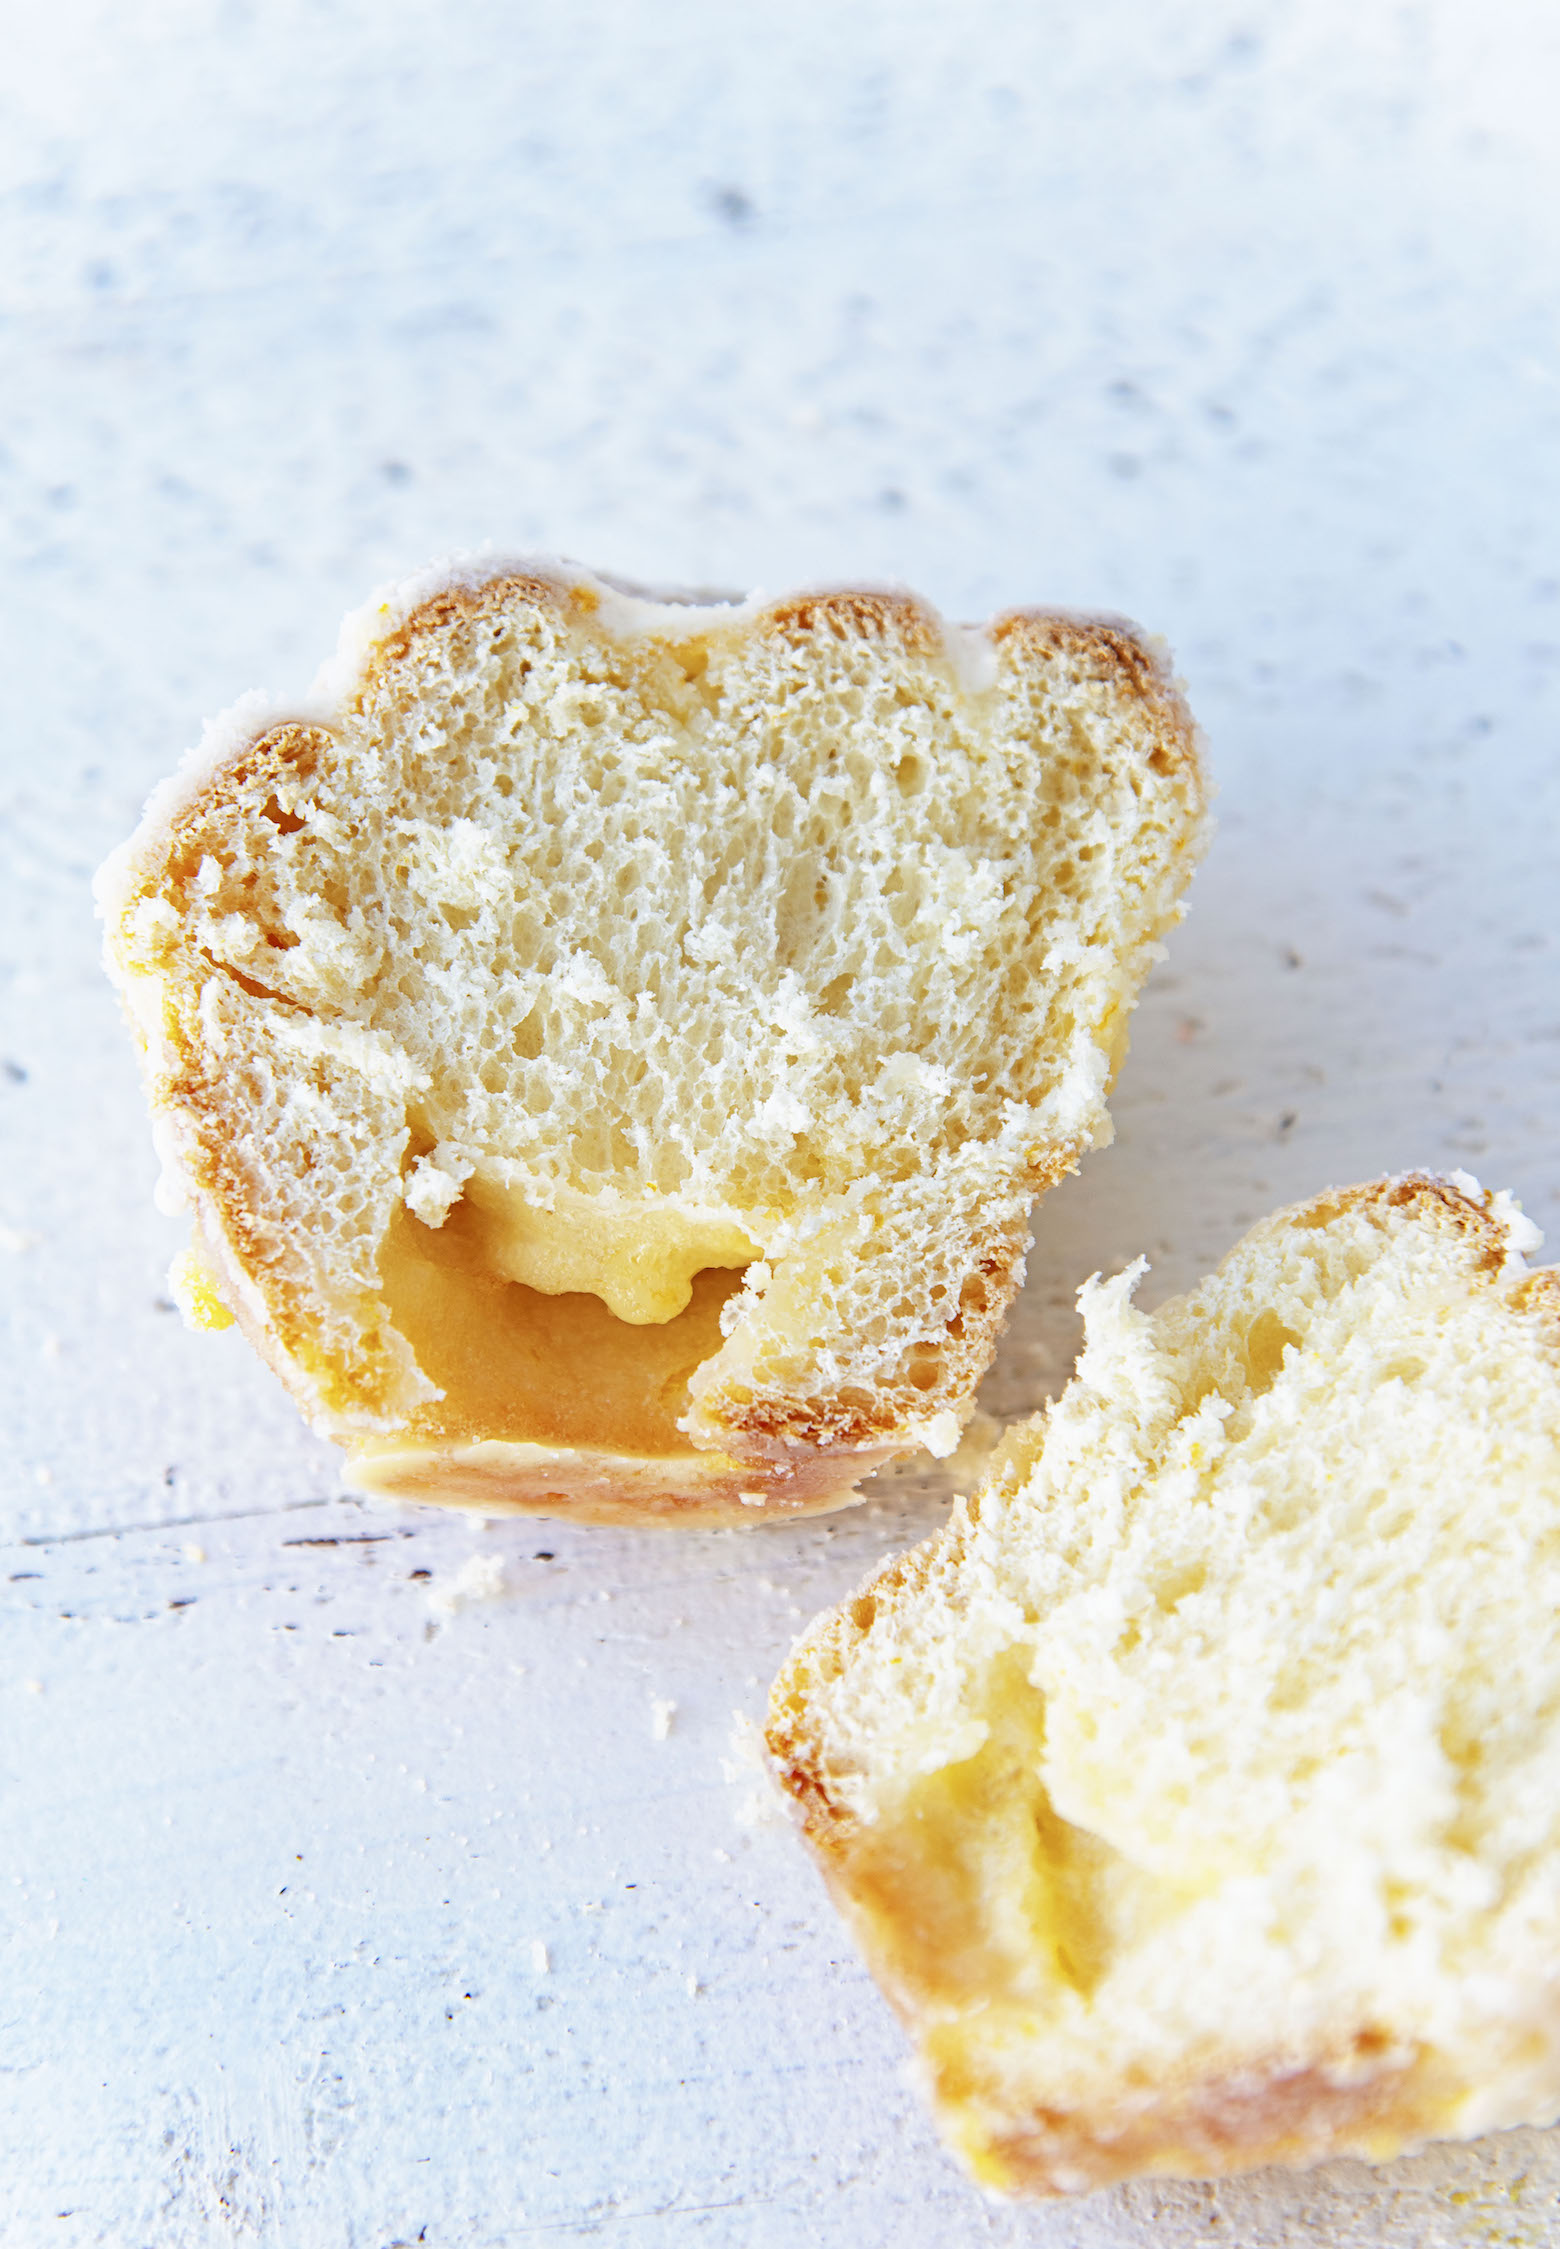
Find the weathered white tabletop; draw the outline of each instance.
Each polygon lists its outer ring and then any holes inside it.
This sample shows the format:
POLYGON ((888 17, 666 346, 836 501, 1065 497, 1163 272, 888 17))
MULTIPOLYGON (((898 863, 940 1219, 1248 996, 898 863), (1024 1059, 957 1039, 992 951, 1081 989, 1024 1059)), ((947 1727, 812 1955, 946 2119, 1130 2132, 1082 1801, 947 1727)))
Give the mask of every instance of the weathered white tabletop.
POLYGON ((474 2249, 555 2239, 780 2245, 1551 2242, 1560 2230, 1560 2140, 1530 2132, 1371 2170, 1122 2192, 1053 2210, 988 2207, 941 2155, 902 2073, 902 2043, 742 1748, 773 1668, 805 1618, 939 1516, 947 1486, 901 1478, 851 1516, 775 1533, 649 1536, 378 1511, 338 1498, 336 1466, 237 1341, 186 1336, 164 1295, 179 1228, 160 1218, 130 1050, 97 967, 88 875, 210 712, 252 684, 302 688, 346 607, 384 576, 484 539, 565 550, 630 575, 709 585, 894 576, 965 616, 1026 598, 1128 610, 1173 639, 1222 784, 1222 834, 1140 1018, 1115 1106, 1120 1136, 1039 1214, 1030 1282, 985 1403, 1011 1417, 1066 1375, 1076 1283, 1146 1249, 1157 1293, 1187 1283, 1279 1200, 1412 1163, 1473 1168, 1557 1232, 1560 384, 1554 302, 1560 30, 1545 0, 1361 8, 1350 0, 907 0, 773 9, 322 0, 67 0, 7 14, 0 91, 0 627, 4 683, 0 1239, 9 1306, 0 1716, 0 2243, 474 2249))

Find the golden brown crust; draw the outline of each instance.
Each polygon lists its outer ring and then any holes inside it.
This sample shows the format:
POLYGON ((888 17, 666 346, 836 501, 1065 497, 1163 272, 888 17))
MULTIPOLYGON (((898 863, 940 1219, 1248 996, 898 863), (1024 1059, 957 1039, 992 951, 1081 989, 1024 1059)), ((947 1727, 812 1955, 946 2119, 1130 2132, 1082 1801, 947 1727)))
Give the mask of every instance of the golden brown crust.
POLYGON ((716 1399, 706 1418, 744 1458, 785 1460, 797 1451, 857 1449, 889 1440, 904 1446, 904 1429, 924 1407, 928 1391, 941 1397, 970 1398, 991 1358, 1022 1279, 1030 1237, 1026 1227, 1014 1222, 988 1228, 972 1245, 956 1309, 946 1323, 908 1346, 893 1373, 883 1376, 873 1392, 852 1385, 823 1398, 739 1397, 732 1391, 716 1399))
POLYGON ((843 1673, 868 1635, 877 1627, 892 1632, 896 1611, 920 1598, 935 1575, 956 1568, 965 1535, 958 1509, 939 1531, 877 1567, 843 1604, 817 1619, 791 1653, 771 1692, 765 1737, 777 1782, 796 1804, 806 1836, 815 1849, 843 1908, 849 1900, 843 1878, 860 1825, 834 1785, 810 1698, 843 1673))
MULTIPOLYGON (((292 719, 262 729, 212 776, 205 787, 176 815, 169 830, 166 861, 159 875, 180 884, 194 877, 201 855, 221 838, 224 822, 231 818, 233 799, 240 790, 258 791, 284 781, 308 780, 336 741, 328 727, 292 719)), ((272 800, 263 810, 283 834, 300 823, 272 800)))
POLYGON ((1077 676, 1130 696, 1152 720, 1154 739, 1146 760, 1152 769, 1189 789, 1200 813, 1206 807, 1207 783, 1199 754, 1197 727, 1169 667, 1127 621, 1107 618, 1094 619, 1027 607, 1003 612, 989 628, 992 641, 1000 647, 1012 646, 1041 661, 1060 659, 1072 666, 1077 676))
POLYGON ((394 666, 407 660, 418 638, 503 611, 514 603, 531 604, 565 617, 571 608, 581 617, 599 608, 599 598, 587 585, 568 590, 552 579, 528 573, 507 572, 474 585, 455 585, 436 593, 418 605, 374 649, 363 676, 361 695, 364 699, 394 666))
POLYGON ((1560 1353, 1560 1267, 1548 1266, 1537 1270, 1526 1276, 1513 1287, 1510 1300, 1514 1308, 1535 1318, 1543 1338, 1552 1350, 1560 1353))
POLYGON ((839 638, 895 639, 906 648, 922 654, 938 654, 944 643, 936 619, 913 597, 877 591, 839 589, 794 597, 774 605, 761 614, 757 628, 778 638, 799 641, 819 633, 839 638))
POLYGON ((1426 1172, 1411 1172, 1343 1189, 1334 1189, 1283 1212, 1272 1222, 1319 1228, 1352 1211, 1374 1219, 1388 1214, 1407 1215, 1447 1228, 1465 1237, 1480 1277, 1492 1279, 1506 1269, 1511 1247, 1505 1226, 1450 1178, 1426 1172))

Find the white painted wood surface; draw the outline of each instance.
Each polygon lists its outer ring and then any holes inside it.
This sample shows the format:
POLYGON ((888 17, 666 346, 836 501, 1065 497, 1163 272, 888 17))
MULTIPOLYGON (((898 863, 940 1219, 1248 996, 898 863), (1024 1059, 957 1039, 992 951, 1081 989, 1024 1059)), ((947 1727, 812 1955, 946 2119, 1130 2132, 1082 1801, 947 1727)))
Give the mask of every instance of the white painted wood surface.
POLYGON ((902 1478, 831 1524, 679 1538, 377 1512, 339 1499, 335 1465, 236 1341, 186 1336, 163 1293, 179 1229, 160 1219, 130 1050, 97 967, 88 875, 210 712, 252 684, 299 688, 368 587, 449 547, 538 544, 651 579, 722 584, 893 575, 964 616, 1024 598, 1126 609, 1173 639, 1222 787, 1222 835, 1142 1012, 1115 1106, 1120 1134, 1040 1214, 1029 1288, 986 1399, 1011 1416, 1066 1374, 1076 1283, 1147 1249, 1157 1292, 1190 1282, 1262 1210, 1323 1185, 1415 1163, 1472 1167, 1557 1232, 1560 378, 1554 297, 1560 32, 1545 0, 1173 0, 715 5, 70 0, 6 13, 0 81, 0 515, 5 756, 0 1217, 8 1317, 0 1728, 0 2241, 9 2247, 475 2249, 550 2240, 785 2245, 1551 2242, 1560 2231, 1558 2142, 1525 2132, 1391 2166, 1123 2192, 1048 2211, 988 2207, 940 2154, 902 2070, 902 2045, 786 1827, 761 1821, 737 1732, 800 1623, 938 1516, 945 1486, 902 1478))

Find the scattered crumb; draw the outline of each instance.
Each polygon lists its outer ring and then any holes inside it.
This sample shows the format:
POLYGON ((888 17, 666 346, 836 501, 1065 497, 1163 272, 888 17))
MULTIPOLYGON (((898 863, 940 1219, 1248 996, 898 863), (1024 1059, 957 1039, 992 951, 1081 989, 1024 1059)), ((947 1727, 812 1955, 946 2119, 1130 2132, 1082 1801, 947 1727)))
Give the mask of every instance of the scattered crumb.
POLYGON ((651 1727, 653 1738, 660 1742, 666 1740, 671 1733, 674 1719, 678 1706, 674 1700, 654 1698, 651 1705, 651 1727))
POLYGON ((434 1583, 428 1592, 428 1605, 438 1616, 452 1616, 461 1608, 472 1603, 500 1598, 504 1591, 504 1562, 500 1555, 473 1555, 448 1579, 434 1583))
POLYGON ((551 1971, 550 1957, 547 1945, 539 1939, 532 1942, 531 1949, 531 1960, 533 1972, 538 1975, 548 1975, 551 1971))
POLYGON ((206 1550, 199 1544, 195 1542, 186 1542, 182 1547, 181 1551, 184 1559, 192 1563, 204 1563, 207 1558, 206 1550))
POLYGON ((34 1469, 34 1482, 41 1487, 46 1487, 52 1485, 54 1481, 54 1474, 52 1469, 46 1465, 40 1465, 34 1469))
POLYGON ((960 1428, 958 1420, 951 1410, 945 1409, 911 1426, 907 1433, 938 1461, 944 1461, 954 1454, 960 1443, 960 1428))
POLYGON ((0 1225, 0 1252, 19 1255, 25 1253, 38 1245, 43 1237, 36 1232, 0 1225))
POLYGON ((45 1691, 43 1681, 30 1677, 21 1681, 24 1691, 36 1695, 42 1695, 45 1691))
POLYGON ((63 1348, 62 1340, 58 1334, 51 1332, 45 1334, 40 1341, 40 1355, 47 1360, 60 1358, 63 1348))
POLYGON ((687 1994, 691 1999, 699 1996, 703 1988, 697 1976, 689 1975, 686 1980, 686 1988, 687 1994))

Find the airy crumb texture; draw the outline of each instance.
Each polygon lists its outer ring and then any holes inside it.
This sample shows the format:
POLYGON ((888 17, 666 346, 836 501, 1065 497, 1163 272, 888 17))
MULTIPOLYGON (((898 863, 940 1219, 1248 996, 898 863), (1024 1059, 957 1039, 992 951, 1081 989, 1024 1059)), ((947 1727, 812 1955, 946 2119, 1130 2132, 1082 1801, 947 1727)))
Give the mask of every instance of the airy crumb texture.
POLYGON ((1202 842, 1204 789, 1189 719, 1159 660, 1124 626, 1016 611, 979 630, 948 627, 912 597, 850 590, 731 605, 648 601, 569 567, 446 568, 369 605, 302 715, 238 706, 101 876, 109 965, 139 1033, 169 1189, 197 1215, 180 1298, 208 1323, 230 1311, 320 1428, 348 1446, 356 1485, 411 1496, 613 1519, 659 1513, 729 1520, 842 1504, 861 1475, 907 1447, 952 1452, 1022 1273, 1030 1199, 1109 1133, 1104 1099, 1134 1001, 1202 842))
POLYGON ((1145 1316, 1130 1303, 1139 1268, 1082 1291, 1088 1341, 1062 1399, 1007 1440, 985 1485, 938 1536, 894 1563, 804 1639, 773 1692, 768 1741, 841 1906, 912 2035, 944 2133, 981 2182, 1003 2194, 1069 2194, 1133 2175, 1205 2176, 1348 2153, 1381 2160, 1425 2140, 1556 2118, 1560 2086, 1560 1270, 1526 1268, 1537 1230, 1467 1177, 1411 1176, 1323 1196, 1260 1224, 1194 1293, 1145 1316))

